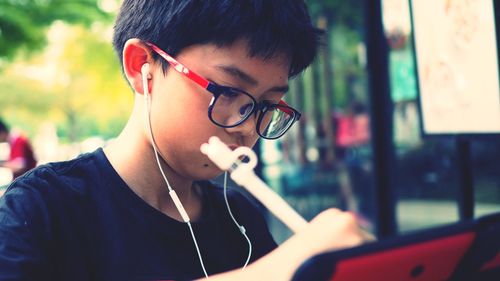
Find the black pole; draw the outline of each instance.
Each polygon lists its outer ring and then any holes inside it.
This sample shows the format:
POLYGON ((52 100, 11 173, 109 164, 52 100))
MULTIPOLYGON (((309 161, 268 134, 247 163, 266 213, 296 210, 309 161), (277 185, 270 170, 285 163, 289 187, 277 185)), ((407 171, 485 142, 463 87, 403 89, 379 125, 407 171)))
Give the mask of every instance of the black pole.
POLYGON ((393 128, 393 118, 392 101, 390 95, 388 57, 388 47, 383 28, 382 17, 381 0, 365 0, 366 27, 367 63, 368 73, 369 77, 372 144, 374 171, 375 198, 376 202, 377 234, 379 238, 387 237, 395 234, 396 230, 394 190, 393 189, 393 176, 392 172, 394 165, 393 128))
POLYGON ((460 220, 466 220, 474 218, 474 197, 473 176, 471 160, 470 141, 464 138, 458 137, 456 141, 457 165, 458 165, 459 181, 459 192, 458 196, 459 210, 459 216, 460 220))

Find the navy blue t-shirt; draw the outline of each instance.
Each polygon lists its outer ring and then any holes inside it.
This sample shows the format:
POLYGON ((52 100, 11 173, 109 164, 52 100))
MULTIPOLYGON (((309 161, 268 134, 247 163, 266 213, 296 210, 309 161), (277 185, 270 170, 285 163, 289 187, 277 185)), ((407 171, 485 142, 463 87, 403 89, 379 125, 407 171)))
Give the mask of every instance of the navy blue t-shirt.
MULTIPOLYGON (((80 156, 74 160, 41 166, 14 181, 0 200, 0 280, 107 280, 189 280, 204 276, 189 229, 185 223, 174 220, 146 203, 129 188, 112 167, 101 148, 94 152, 80 156)), ((201 219, 192 223, 193 228, 207 271, 209 275, 241 267, 245 262, 248 251, 247 242, 231 219, 225 206, 222 189, 209 182, 198 182, 202 187, 204 200, 203 215, 201 219)), ((246 229, 253 246, 252 261, 273 250, 276 246, 263 217, 252 203, 240 193, 228 190, 229 203, 236 218, 246 229)))

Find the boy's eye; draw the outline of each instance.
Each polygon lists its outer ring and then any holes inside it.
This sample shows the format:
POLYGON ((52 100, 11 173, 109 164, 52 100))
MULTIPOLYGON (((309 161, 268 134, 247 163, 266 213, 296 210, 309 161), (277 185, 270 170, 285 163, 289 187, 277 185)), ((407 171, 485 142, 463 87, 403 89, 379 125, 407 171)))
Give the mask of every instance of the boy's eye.
POLYGON ((239 96, 239 93, 230 89, 227 89, 221 93, 222 96, 226 98, 235 98, 239 96))
POLYGON ((276 106, 279 102, 279 100, 275 101, 271 100, 266 100, 262 101, 263 104, 267 106, 269 110, 275 110, 276 108, 276 106))
POLYGON ((275 105, 279 104, 280 100, 281 99, 276 99, 278 100, 266 100, 265 103, 269 105, 275 105))
POLYGON ((252 105, 254 104, 248 103, 240 107, 239 112, 240 117, 242 117, 248 115, 252 110, 254 106, 252 105))

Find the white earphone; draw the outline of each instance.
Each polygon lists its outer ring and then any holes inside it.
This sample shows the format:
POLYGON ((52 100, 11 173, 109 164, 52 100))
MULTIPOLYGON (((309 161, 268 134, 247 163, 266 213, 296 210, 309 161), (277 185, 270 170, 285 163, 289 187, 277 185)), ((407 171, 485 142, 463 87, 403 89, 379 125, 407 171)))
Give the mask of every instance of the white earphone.
POLYGON ((149 71, 150 67, 149 68, 149 63, 146 63, 142 65, 141 69, 143 88, 144 92, 143 93, 145 99, 147 100, 149 95, 149 89, 148 80, 152 79, 152 77, 149 71))

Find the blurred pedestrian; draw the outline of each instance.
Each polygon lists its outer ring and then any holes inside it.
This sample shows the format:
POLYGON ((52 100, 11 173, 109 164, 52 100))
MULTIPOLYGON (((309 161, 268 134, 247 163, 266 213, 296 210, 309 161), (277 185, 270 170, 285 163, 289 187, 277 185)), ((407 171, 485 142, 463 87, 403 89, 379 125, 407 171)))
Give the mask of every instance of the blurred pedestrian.
POLYGON ((0 163, 0 166, 8 168, 12 171, 13 177, 14 179, 18 177, 36 166, 37 162, 35 158, 33 150, 29 140, 27 136, 20 132, 11 132, 6 124, 0 119, 0 142, 6 142, 9 144, 10 150, 9 156, 7 161, 0 163))

